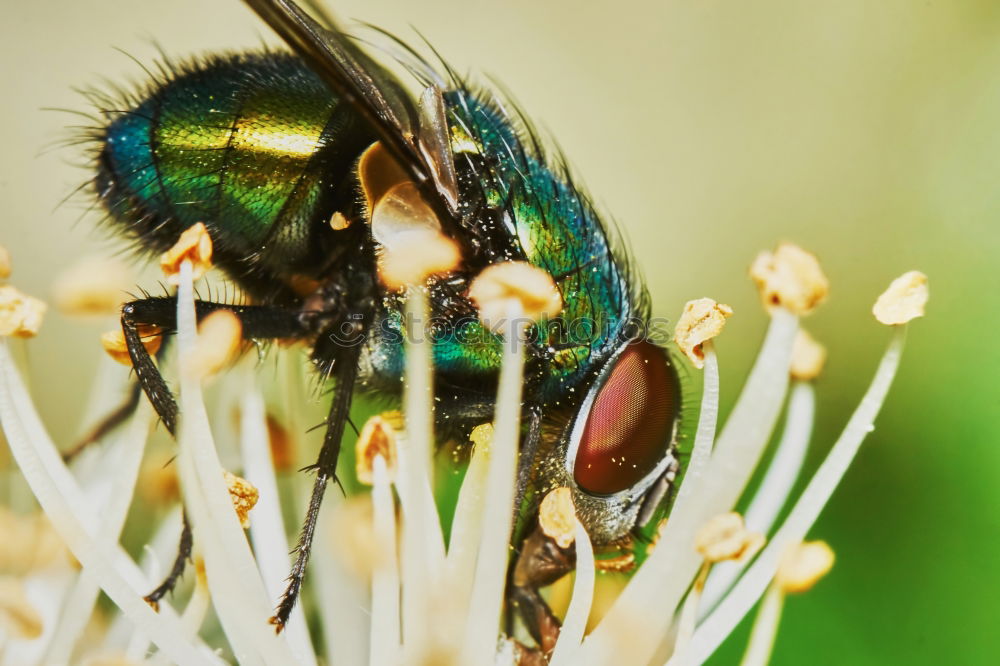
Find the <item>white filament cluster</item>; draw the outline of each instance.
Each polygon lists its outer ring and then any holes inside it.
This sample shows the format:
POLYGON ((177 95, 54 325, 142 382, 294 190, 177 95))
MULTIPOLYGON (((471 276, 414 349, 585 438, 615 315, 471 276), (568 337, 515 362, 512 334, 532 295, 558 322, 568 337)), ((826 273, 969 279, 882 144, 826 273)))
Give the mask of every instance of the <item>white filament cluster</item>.
MULTIPOLYGON (((508 563, 521 406, 523 351, 518 330, 508 330, 491 442, 475 449, 460 492, 449 543, 445 543, 433 492, 431 453, 434 439, 431 353, 422 331, 409 337, 405 387, 406 431, 400 442, 397 471, 391 475, 382 456, 375 457, 372 515, 375 542, 381 554, 367 586, 345 573, 330 550, 331 538, 319 534, 313 556, 322 641, 310 637, 300 605, 284 633, 277 635, 267 623, 289 565, 288 547, 267 440, 264 400, 251 384, 240 397, 242 418, 240 457, 245 476, 261 490, 262 502, 253 515, 250 544, 234 513, 221 472, 222 467, 197 377, 181 373, 178 467, 184 500, 206 573, 207 591, 199 585, 181 616, 165 602, 157 614, 141 598, 156 582, 119 545, 120 530, 132 498, 152 413, 144 405, 103 449, 103 463, 77 475, 66 467, 38 417, 6 341, 0 341, 0 421, 16 461, 39 503, 83 568, 66 582, 61 613, 51 618, 30 663, 69 663, 79 654, 102 650, 122 652, 135 663, 221 664, 224 659, 199 634, 210 602, 232 654, 240 665, 317 664, 316 644, 326 645, 323 661, 332 664, 492 664, 513 654, 498 647, 508 563), (100 645, 84 645, 81 638, 100 588, 122 611, 100 645)), ((898 365, 906 328, 897 326, 870 388, 820 468, 775 530, 776 519, 786 507, 810 437, 815 403, 812 389, 800 382, 793 384, 780 447, 750 506, 747 526, 769 534, 769 543, 749 565, 717 565, 699 597, 689 599, 685 623, 680 612, 703 562, 692 546, 696 531, 715 515, 731 510, 742 496, 777 425, 789 388, 789 363, 799 318, 780 307, 774 309, 768 336, 729 419, 716 437, 719 392, 718 361, 710 343, 705 343, 705 386, 693 455, 674 508, 658 544, 597 627, 584 636, 593 594, 595 563, 589 539, 582 527, 577 531, 577 570, 572 599, 551 664, 700 664, 707 658, 761 597, 773 579, 783 547, 804 540, 874 422, 898 365)), ((181 266, 178 302, 178 351, 182 356, 194 348, 196 337, 191 265, 181 266)), ((424 291, 412 288, 407 307, 417 327, 428 319, 424 291)), ((10 642, 0 650, 0 663, 12 663, 10 642)), ((163 533, 177 530, 175 514, 163 533)))

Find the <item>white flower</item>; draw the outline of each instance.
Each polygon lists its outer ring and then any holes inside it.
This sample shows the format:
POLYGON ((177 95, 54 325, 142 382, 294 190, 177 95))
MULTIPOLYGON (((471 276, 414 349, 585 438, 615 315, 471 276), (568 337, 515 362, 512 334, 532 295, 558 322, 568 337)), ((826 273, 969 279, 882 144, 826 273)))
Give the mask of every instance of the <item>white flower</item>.
MULTIPOLYGON (((405 424, 395 443, 395 462, 378 450, 371 453, 372 510, 370 519, 373 548, 387 556, 373 557, 370 581, 350 576, 335 556, 332 537, 319 535, 313 555, 318 621, 307 626, 300 603, 282 635, 267 625, 289 564, 287 539, 269 446, 265 402, 258 387, 240 373, 240 436, 220 453, 210 425, 198 373, 181 373, 177 468, 205 575, 183 609, 164 603, 157 614, 141 598, 159 581, 119 546, 121 527, 131 504, 152 414, 144 401, 130 421, 94 453, 97 463, 68 469, 39 419, 10 350, 11 341, 0 340, 0 422, 16 461, 45 513, 82 567, 60 589, 69 599, 58 615, 43 617, 38 655, 57 648, 66 658, 119 655, 133 663, 221 664, 232 657, 242 664, 335 664, 514 663, 515 643, 498 632, 506 582, 521 398, 523 342, 512 324, 509 328, 493 429, 478 428, 447 545, 432 491, 432 370, 425 334, 408 335, 405 424), (247 541, 227 489, 220 455, 260 491, 247 541), (99 642, 84 633, 100 588, 120 610, 99 642), (211 603, 224 635, 201 631, 211 603)), ((693 453, 672 511, 657 544, 599 624, 585 636, 596 570, 589 536, 575 523, 577 570, 573 596, 551 664, 699 664, 707 658, 770 587, 785 548, 803 541, 868 433, 892 381, 903 346, 905 325, 896 326, 869 389, 826 459, 780 525, 775 525, 797 476, 812 429, 814 395, 809 383, 789 376, 799 317, 772 299, 767 302, 772 322, 756 363, 726 424, 716 433, 719 387, 718 360, 711 341, 704 341, 704 391, 693 453), (787 402, 784 436, 745 517, 747 530, 768 536, 767 545, 751 560, 710 563, 695 549, 696 535, 710 519, 733 509, 753 475, 787 402)), ((178 262, 178 351, 182 359, 197 350, 191 259, 178 262)), ((754 664, 766 660, 777 624, 777 610, 767 605, 756 636, 754 664)), ((423 288, 410 285, 409 313, 417 328, 427 319, 423 288)), ((157 529, 167 538, 178 529, 176 512, 157 529)))

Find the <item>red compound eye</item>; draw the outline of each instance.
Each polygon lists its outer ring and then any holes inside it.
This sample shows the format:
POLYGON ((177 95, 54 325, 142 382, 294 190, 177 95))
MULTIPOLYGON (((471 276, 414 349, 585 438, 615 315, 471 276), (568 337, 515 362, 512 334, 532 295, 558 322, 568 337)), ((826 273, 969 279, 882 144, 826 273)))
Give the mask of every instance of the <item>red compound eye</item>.
POLYGON ((664 351, 647 342, 639 342, 630 345, 622 352, 592 404, 579 445, 574 466, 575 480, 582 489, 593 494, 613 494, 631 487, 649 473, 662 458, 670 442, 677 401, 677 385, 664 351))

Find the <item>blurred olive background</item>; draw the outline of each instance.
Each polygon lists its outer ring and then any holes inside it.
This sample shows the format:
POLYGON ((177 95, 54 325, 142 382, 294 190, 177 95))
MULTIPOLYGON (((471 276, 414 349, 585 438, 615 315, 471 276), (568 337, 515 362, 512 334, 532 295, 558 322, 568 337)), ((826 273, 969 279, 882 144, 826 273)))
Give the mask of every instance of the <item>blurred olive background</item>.
MULTIPOLYGON (((912 324, 903 368, 875 430, 813 533, 833 544, 839 558, 832 574, 807 596, 789 600, 773 662, 779 664, 987 664, 1000 660, 1000 550, 997 473, 1000 463, 1000 353, 996 345, 1000 196, 1000 4, 992 0, 794 2, 790 0, 668 2, 519 0, 504 3, 452 0, 336 2, 338 15, 379 25, 416 42, 415 27, 460 71, 503 81, 543 129, 556 137, 597 202, 625 229, 647 279, 658 315, 673 318, 687 299, 708 295, 732 305, 736 313, 720 342, 725 397, 731 403, 767 325, 745 271, 757 251, 788 239, 818 253, 833 284, 829 302, 805 324, 829 346, 829 367, 818 387, 820 406, 811 465, 815 466, 860 399, 889 334, 870 317, 870 305, 892 277, 913 268, 930 275, 932 296, 928 317, 912 324)), ((54 275, 84 255, 110 254, 119 247, 99 231, 83 197, 57 204, 87 177, 82 146, 47 149, 85 119, 41 107, 90 110, 76 88, 144 79, 142 69, 115 46, 147 64, 156 58, 155 41, 171 56, 249 47, 274 39, 238 1, 53 0, 6 4, 0 35, 3 101, 0 114, 0 243, 12 251, 16 286, 47 299, 54 275)), ((113 322, 81 322, 52 313, 41 335, 28 346, 34 390, 57 442, 68 443, 76 433, 99 350, 97 336, 113 322)), ((745 642, 746 627, 714 660, 735 664, 745 642)), ((154 285, 157 273, 148 270, 134 281, 154 285)))

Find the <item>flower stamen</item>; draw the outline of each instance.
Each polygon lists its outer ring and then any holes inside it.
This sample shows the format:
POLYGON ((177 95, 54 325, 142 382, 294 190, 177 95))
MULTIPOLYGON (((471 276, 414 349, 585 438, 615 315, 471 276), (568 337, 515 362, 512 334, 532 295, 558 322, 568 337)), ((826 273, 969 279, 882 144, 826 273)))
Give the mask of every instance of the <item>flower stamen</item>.
POLYGON ((826 359, 826 349, 818 342, 804 329, 800 329, 793 344, 790 372, 792 380, 809 381, 818 377, 824 366, 826 359))
POLYGON ((575 538, 577 520, 573 503, 571 490, 567 487, 560 487, 551 491, 543 498, 539 510, 539 525, 545 535, 555 541, 559 547, 565 549, 572 545, 575 538))
POLYGON ((22 338, 34 337, 39 332, 47 306, 43 301, 27 295, 10 285, 0 285, 0 337, 7 336, 22 338))
POLYGON ((774 252, 761 252, 750 267, 750 275, 758 287, 762 302, 768 310, 780 306, 799 316, 808 315, 825 300, 829 290, 829 283, 814 255, 791 243, 781 243, 774 252))
POLYGON ((696 368, 701 369, 705 366, 705 356, 703 348, 703 344, 717 337, 722 331, 726 321, 734 312, 730 306, 718 303, 710 298, 702 298, 687 302, 675 328, 674 340, 680 349, 691 361, 696 368))
POLYGON ((393 411, 370 417, 359 434, 355 449, 356 470, 356 476, 359 482, 371 486, 374 482, 374 458, 381 455, 390 478, 394 476, 397 464, 397 432, 403 428, 403 418, 401 413, 393 411))
POLYGON ((169 285, 178 286, 182 279, 180 274, 182 264, 186 261, 192 265, 192 280, 197 281, 212 267, 213 245, 212 240, 204 223, 198 222, 185 230, 174 245, 160 256, 160 267, 169 285))
POLYGON ((250 526, 249 513, 259 501, 259 493, 257 488, 241 477, 224 470, 224 478, 236 513, 243 528, 247 530, 250 526))
POLYGON ((924 316, 924 309, 929 297, 928 282, 926 275, 918 271, 909 271, 894 280, 886 291, 881 294, 873 307, 873 314, 879 322, 888 325, 897 325, 904 324, 915 318, 924 316))

